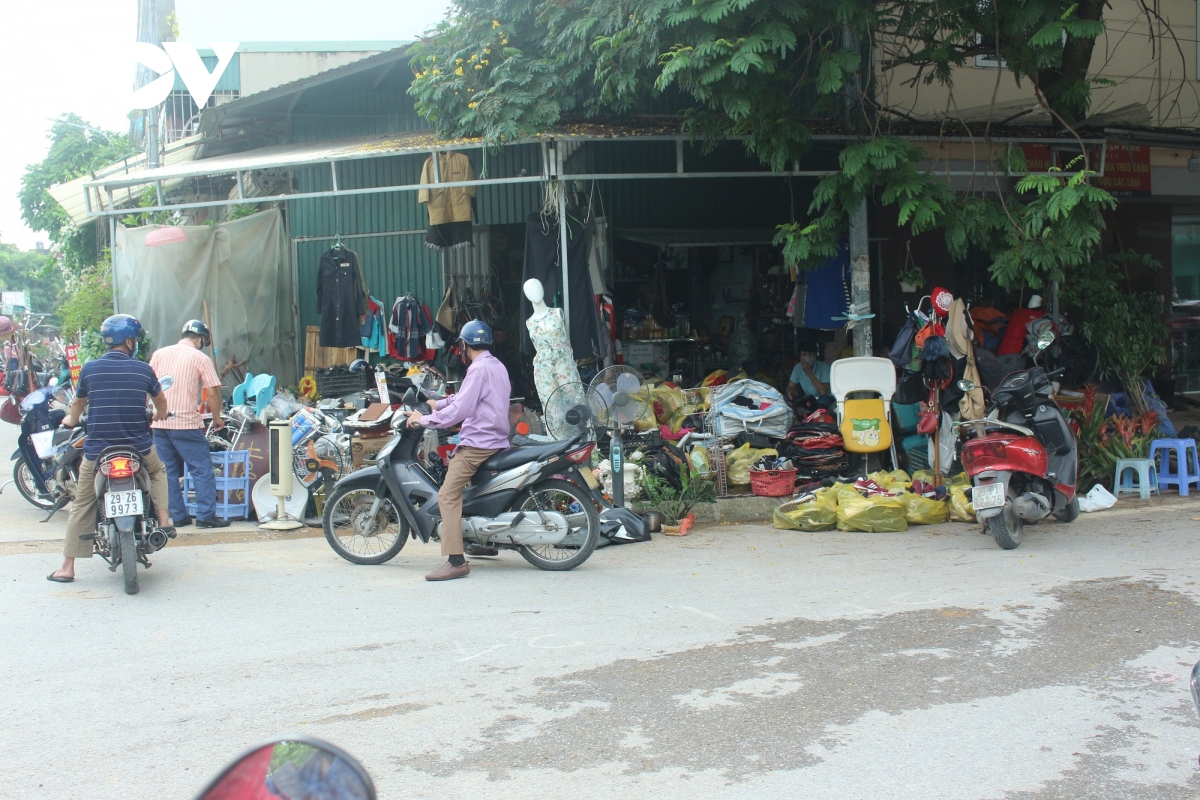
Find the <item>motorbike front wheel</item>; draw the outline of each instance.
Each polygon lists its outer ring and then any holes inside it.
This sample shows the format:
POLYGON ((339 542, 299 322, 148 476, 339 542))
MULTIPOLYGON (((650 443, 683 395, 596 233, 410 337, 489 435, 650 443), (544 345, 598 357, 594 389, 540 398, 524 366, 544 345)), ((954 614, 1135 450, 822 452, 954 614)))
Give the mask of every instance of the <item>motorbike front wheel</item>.
POLYGON ((138 594, 139 588, 137 570, 138 557, 136 540, 133 530, 129 531, 121 531, 119 535, 121 560, 125 594, 138 594))
POLYGON ((1005 505, 1001 513, 988 518, 986 522, 989 531, 1000 548, 1010 550, 1019 547, 1023 539, 1023 521, 1017 516, 1011 498, 1005 505))
POLYGON ((376 497, 375 489, 362 485, 337 487, 330 496, 324 510, 323 525, 325 536, 332 549, 343 558, 355 564, 372 565, 382 564, 394 558, 405 545, 410 535, 410 527, 401 517, 390 498, 380 498, 379 508, 372 519, 370 511, 376 497))
POLYGON ((570 525, 570 531, 560 543, 553 545, 528 545, 519 547, 520 554, 530 563, 542 570, 555 571, 570 570, 585 562, 590 556, 598 543, 600 526, 599 515, 594 501, 587 492, 571 482, 552 478, 537 484, 524 491, 513 505, 512 510, 526 512, 528 517, 540 511, 563 513, 570 525))
POLYGON ((15 462, 13 472, 13 480, 19 492, 30 503, 41 510, 49 510, 54 507, 55 502, 52 498, 40 495, 36 482, 25 457, 21 456, 15 462))

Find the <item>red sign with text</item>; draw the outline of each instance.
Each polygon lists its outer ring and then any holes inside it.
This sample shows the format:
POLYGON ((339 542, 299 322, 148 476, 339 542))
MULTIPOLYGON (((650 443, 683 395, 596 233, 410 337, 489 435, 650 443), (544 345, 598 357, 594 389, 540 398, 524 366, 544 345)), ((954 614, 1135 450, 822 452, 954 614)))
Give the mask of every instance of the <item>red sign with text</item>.
POLYGON ((1150 147, 1143 145, 1134 145, 1109 143, 1106 150, 1104 175, 1096 179, 1095 185, 1108 191, 1117 197, 1142 196, 1150 196, 1152 191, 1150 160, 1150 147))
POLYGON ((79 345, 68 345, 64 347, 72 385, 77 387, 81 369, 81 365, 78 356, 79 345))

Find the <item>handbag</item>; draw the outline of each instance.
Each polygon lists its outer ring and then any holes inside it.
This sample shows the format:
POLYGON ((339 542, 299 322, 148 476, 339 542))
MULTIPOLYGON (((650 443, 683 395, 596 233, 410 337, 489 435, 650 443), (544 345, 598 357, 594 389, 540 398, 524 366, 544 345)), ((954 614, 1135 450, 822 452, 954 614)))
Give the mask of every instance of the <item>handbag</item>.
POLYGON ((913 345, 918 326, 917 319, 911 314, 907 314, 905 321, 889 352, 888 357, 897 368, 904 368, 911 362, 913 345))
POLYGON ((918 418, 917 433, 923 435, 931 435, 936 431, 938 422, 936 388, 931 388, 927 400, 921 401, 918 418))

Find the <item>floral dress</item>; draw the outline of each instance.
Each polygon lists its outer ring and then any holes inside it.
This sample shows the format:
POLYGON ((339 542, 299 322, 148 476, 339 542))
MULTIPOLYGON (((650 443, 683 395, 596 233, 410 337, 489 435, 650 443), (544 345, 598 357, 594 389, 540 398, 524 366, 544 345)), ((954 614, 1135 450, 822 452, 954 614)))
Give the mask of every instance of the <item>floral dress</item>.
POLYGON ((536 351, 533 361, 535 387, 544 408, 554 390, 567 383, 579 383, 580 379, 565 325, 563 311, 558 308, 552 308, 541 317, 530 317, 526 322, 530 337, 536 351))

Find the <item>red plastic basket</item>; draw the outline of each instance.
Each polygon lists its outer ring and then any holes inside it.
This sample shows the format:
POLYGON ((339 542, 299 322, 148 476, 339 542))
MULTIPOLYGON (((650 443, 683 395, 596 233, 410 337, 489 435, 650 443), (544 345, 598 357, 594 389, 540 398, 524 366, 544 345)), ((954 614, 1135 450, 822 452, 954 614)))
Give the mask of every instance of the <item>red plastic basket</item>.
POLYGON ((787 470, 758 470, 750 469, 750 476, 751 488, 754 495, 760 496, 775 497, 791 495, 794 489, 797 470, 793 469, 787 470))

